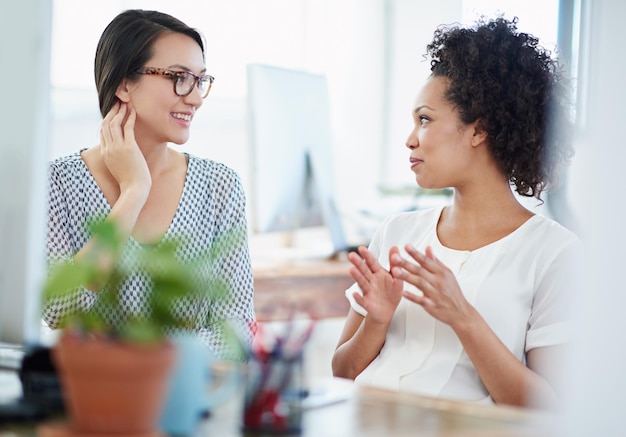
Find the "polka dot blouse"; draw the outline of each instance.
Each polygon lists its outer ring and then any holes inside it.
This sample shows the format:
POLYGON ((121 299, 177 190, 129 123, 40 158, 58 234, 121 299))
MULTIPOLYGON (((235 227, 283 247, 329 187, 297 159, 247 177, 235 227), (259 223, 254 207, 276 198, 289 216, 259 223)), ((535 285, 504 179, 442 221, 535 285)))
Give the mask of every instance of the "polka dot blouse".
MULTIPOLYGON (((255 316, 253 304, 253 279, 248 248, 245 206, 246 199, 238 175, 230 168, 214 161, 187 155, 188 165, 182 196, 174 217, 160 244, 169 240, 182 241, 176 254, 182 262, 196 260, 207 253, 218 240, 223 250, 200 266, 198 273, 204 284, 225 283, 228 292, 226 297, 216 298, 209 295, 180 302, 176 309, 180 315, 195 320, 195 327, 203 341, 217 357, 228 357, 232 351, 221 321, 227 320, 237 329, 244 340, 249 343, 254 330, 255 316)), ((49 264, 72 258, 91 238, 87 224, 90 219, 102 220, 109 214, 111 207, 78 152, 56 159, 49 165, 49 212, 47 232, 47 256, 49 264)), ((52 329, 57 328, 62 317, 77 309, 89 309, 98 301, 98 293, 82 288, 72 295, 49 302, 42 313, 45 321, 52 329)), ((150 285, 148 279, 140 273, 132 273, 121 285, 122 304, 125 311, 140 314, 147 309, 146 291, 150 285)), ((131 262, 129 257, 133 250, 142 250, 141 245, 131 237, 122 253, 122 262, 131 262)), ((111 325, 120 322, 111 314, 111 325)))

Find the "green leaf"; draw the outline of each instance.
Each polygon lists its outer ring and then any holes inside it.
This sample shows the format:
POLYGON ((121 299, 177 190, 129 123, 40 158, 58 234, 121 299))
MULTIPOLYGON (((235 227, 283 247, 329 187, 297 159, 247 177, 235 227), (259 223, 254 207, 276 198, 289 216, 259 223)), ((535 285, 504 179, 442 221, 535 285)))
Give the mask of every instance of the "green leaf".
MULTIPOLYGON (((136 343, 151 343, 178 331, 194 330, 200 321, 198 315, 183 316, 175 310, 181 305, 190 305, 209 298, 214 302, 228 297, 228 284, 222 279, 200 277, 199 273, 218 259, 236 249, 245 236, 240 226, 218 236, 202 255, 193 260, 182 262, 178 257, 177 252, 183 240, 165 241, 152 248, 126 252, 132 261, 125 263, 120 262, 122 251, 132 249, 122 239, 114 222, 108 221, 91 221, 88 225, 93 237, 90 253, 77 260, 69 260, 51 267, 43 289, 45 302, 75 293, 88 286, 102 282, 102 259, 113 261, 113 268, 103 290, 96 293, 97 297, 95 304, 87 310, 78 309, 62 320, 62 327, 72 326, 80 332, 93 333, 136 343), (151 283, 147 298, 148 308, 146 314, 130 314, 120 302, 119 289, 129 276, 139 272, 146 275, 151 283)), ((238 338, 227 324, 220 328, 221 321, 212 321, 210 316, 201 323, 207 326, 223 329, 229 342, 238 343, 238 338)))
POLYGON ((57 264, 51 268, 48 278, 44 286, 44 300, 49 300, 63 297, 72 293, 94 279, 97 273, 92 265, 86 264, 69 262, 57 264))

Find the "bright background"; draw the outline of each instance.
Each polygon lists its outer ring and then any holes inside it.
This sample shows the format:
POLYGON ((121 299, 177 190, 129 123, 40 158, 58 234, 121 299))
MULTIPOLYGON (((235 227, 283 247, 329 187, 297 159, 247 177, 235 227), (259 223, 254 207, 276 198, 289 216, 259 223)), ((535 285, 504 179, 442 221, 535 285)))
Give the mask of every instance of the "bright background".
POLYGON ((223 162, 238 171, 248 193, 251 182, 250 147, 246 129, 246 65, 255 62, 269 64, 327 75, 329 89, 336 202, 343 216, 367 238, 374 228, 359 224, 359 216, 373 218, 373 224, 388 213, 416 206, 414 177, 407 164, 408 155, 404 143, 412 125, 411 108, 414 98, 429 69, 422 56, 435 28, 440 24, 473 21, 480 13, 492 16, 502 11, 507 17, 519 16, 519 28, 541 38, 547 48, 555 45, 558 19, 558 0, 529 0, 522 2, 510 0, 441 0, 436 3, 412 0, 197 0, 110 0, 106 2, 86 2, 82 0, 53 0, 53 32, 51 44, 52 126, 50 157, 60 156, 97 144, 100 120, 93 77, 93 59, 98 38, 109 21, 122 10, 131 8, 154 9, 169 13, 201 31, 207 40, 207 69, 216 79, 210 95, 195 117, 190 141, 179 149, 223 162))

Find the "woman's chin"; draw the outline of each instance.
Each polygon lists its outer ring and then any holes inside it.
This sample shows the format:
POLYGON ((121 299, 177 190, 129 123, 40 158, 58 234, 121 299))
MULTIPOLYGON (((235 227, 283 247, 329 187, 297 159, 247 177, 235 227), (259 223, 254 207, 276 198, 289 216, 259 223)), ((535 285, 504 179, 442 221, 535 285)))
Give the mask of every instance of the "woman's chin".
POLYGON ((181 145, 185 144, 188 140, 189 139, 189 135, 185 135, 187 136, 181 137, 182 136, 171 138, 170 137, 169 142, 177 145, 181 145))

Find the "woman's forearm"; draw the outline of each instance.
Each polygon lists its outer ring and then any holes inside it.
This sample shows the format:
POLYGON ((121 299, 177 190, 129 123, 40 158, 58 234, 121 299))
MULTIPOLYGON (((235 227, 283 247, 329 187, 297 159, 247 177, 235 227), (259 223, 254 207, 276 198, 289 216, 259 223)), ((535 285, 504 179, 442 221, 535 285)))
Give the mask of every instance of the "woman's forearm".
POLYGON ((334 376, 343 378, 354 379, 377 357, 385 342, 388 325, 383 325, 372 321, 365 316, 352 336, 337 347, 332 359, 332 368, 334 376))
MULTIPOLYGON (((146 201, 147 196, 141 192, 128 191, 121 194, 105 220, 115 222, 120 241, 125 242, 129 239, 137 221, 140 213, 146 201)), ((100 291, 106 283, 114 267, 116 261, 115 254, 108 252, 93 253, 95 242, 92 237, 74 257, 75 260, 79 260, 89 256, 97 256, 98 269, 100 274, 96 281, 90 284, 85 284, 86 288, 92 291, 100 291)))
POLYGON ((546 404, 553 405, 556 401, 556 394, 549 382, 522 363, 500 340, 474 308, 471 315, 467 320, 452 326, 464 347, 465 351, 472 362, 485 386, 496 403, 520 406, 530 406, 538 393, 546 404))

